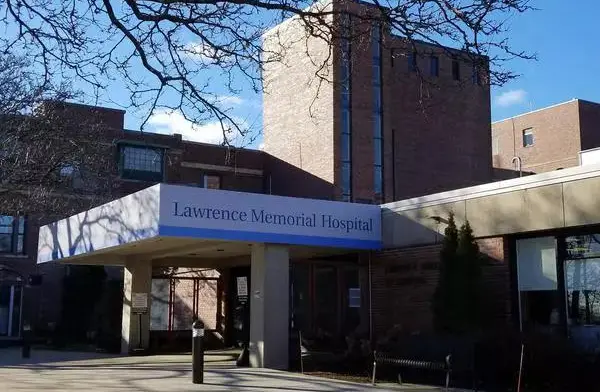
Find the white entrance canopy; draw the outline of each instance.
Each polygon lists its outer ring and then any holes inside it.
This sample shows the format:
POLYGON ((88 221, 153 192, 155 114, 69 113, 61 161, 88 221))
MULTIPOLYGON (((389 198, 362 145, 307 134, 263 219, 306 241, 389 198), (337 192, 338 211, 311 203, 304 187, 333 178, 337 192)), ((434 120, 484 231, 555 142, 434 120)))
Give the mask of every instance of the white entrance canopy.
POLYGON ((63 259, 83 258, 87 255, 107 253, 118 250, 130 250, 129 254, 136 254, 149 242, 153 250, 158 250, 157 242, 186 246, 192 241, 197 243, 199 239, 213 243, 221 242, 266 243, 349 249, 379 249, 381 245, 381 210, 380 206, 226 191, 162 184, 158 184, 138 192, 40 228, 38 248, 38 263, 63 259))
POLYGON ((208 268, 222 268, 245 259, 251 266, 250 327, 250 365, 257 367, 288 368, 289 297, 281 294, 289 291, 289 267, 290 253, 298 251, 339 252, 356 249, 381 249, 381 211, 380 206, 295 198, 159 184, 117 200, 42 227, 39 232, 38 263, 59 260, 69 263, 124 266, 124 276, 122 328, 122 352, 130 352, 133 347, 148 347, 150 318, 148 312, 138 312, 139 307, 147 309, 151 300, 152 267, 165 266, 192 266, 208 268))

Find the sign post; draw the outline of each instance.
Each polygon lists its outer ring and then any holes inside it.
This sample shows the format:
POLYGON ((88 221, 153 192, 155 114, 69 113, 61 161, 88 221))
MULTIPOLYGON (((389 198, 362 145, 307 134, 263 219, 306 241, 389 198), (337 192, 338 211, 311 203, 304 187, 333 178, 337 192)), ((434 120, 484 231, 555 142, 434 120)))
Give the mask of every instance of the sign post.
POLYGON ((132 300, 131 302, 132 314, 138 314, 138 333, 139 331, 138 340, 138 346, 137 351, 143 351, 142 325, 142 315, 148 313, 148 293, 132 293, 132 300))

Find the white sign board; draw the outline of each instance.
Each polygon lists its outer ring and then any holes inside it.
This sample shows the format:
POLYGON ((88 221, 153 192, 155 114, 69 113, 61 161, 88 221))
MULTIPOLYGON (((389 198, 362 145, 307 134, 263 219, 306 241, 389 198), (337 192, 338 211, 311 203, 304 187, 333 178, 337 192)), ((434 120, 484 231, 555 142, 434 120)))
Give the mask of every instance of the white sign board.
POLYGON ((244 297, 248 296, 247 277, 243 276, 241 277, 237 277, 237 293, 238 297, 244 297))
POLYGON ((148 294, 146 293, 132 293, 132 306, 130 307, 137 309, 146 309, 148 306, 148 294))
POLYGON ((376 205, 359 204, 226 191, 161 184, 160 201, 159 235, 168 236, 278 243, 317 246, 330 246, 342 248, 377 249, 381 248, 381 207, 376 205))
POLYGON ((376 250, 381 248, 381 206, 278 196, 163 184, 158 184, 149 188, 40 228, 38 242, 38 263, 68 258, 158 237, 178 237, 214 240, 256 242, 331 247, 347 249, 367 249, 376 250))

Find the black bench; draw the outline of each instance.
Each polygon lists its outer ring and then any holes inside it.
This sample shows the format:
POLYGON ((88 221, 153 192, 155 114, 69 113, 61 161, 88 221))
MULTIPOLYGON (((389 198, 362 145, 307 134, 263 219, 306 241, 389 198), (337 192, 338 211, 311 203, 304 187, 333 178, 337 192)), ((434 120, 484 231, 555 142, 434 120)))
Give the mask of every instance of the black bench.
MULTIPOLYGON (((387 365, 402 368, 409 368, 440 372, 445 374, 445 389, 449 388, 452 375, 458 373, 468 373, 472 379, 474 391, 476 387, 476 379, 474 357, 474 342, 468 339, 452 338, 420 337, 414 336, 379 348, 373 352, 373 362, 372 385, 376 384, 377 365, 387 365)), ((402 384, 402 377, 399 372, 398 381, 402 384)))

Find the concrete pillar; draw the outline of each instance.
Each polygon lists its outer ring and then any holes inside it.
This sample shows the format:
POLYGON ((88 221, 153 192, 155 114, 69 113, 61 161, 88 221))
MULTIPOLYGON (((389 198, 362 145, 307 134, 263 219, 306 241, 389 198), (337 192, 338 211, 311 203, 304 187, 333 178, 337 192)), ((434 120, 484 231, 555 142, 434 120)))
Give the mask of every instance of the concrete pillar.
POLYGON ((139 348, 147 349, 149 345, 150 316, 152 269, 151 262, 142 260, 127 262, 124 268, 124 292, 122 318, 122 338, 121 353, 127 354, 139 348), (132 299, 134 293, 147 294, 147 312, 140 315, 132 313, 132 299), (141 346, 140 343, 140 329, 141 331, 141 346))
POLYGON ((252 246, 251 261, 250 319, 250 366, 255 367, 261 367, 284 370, 288 368, 289 358, 288 346, 289 340, 289 257, 288 247, 283 246, 264 244, 256 244, 252 246))

